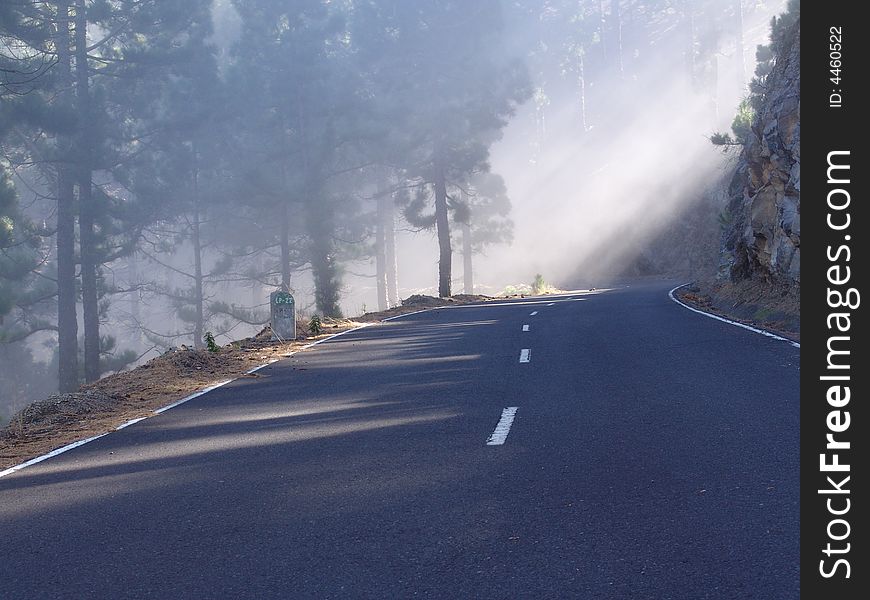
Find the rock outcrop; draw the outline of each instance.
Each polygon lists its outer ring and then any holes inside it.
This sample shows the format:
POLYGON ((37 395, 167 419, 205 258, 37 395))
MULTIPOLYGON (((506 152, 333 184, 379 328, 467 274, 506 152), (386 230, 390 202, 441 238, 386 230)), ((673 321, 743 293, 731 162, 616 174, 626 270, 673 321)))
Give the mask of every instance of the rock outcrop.
POLYGON ((785 32, 772 72, 767 77, 764 98, 730 185, 726 227, 720 274, 735 283, 747 280, 754 280, 799 289, 800 279, 800 37, 798 21, 785 32))

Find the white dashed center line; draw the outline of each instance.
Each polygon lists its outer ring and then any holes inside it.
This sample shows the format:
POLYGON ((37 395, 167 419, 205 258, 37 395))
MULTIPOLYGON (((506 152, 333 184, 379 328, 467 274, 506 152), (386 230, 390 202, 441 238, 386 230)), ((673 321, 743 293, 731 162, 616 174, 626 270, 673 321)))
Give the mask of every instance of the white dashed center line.
POLYGON ((521 363, 526 363, 530 362, 530 349, 522 349, 520 354, 519 361, 521 363))
POLYGON ((538 311, 534 311, 530 313, 530 316, 534 316, 538 314, 538 311))
POLYGON ((502 415, 493 432, 489 437, 487 441, 487 445, 500 445, 504 444, 509 432, 518 407, 508 407, 503 409, 502 415))
POLYGON ((529 326, 528 324, 524 324, 522 327, 522 331, 526 332, 529 331, 529 326))
POLYGON ((547 306, 554 306, 555 303, 548 303, 547 306))

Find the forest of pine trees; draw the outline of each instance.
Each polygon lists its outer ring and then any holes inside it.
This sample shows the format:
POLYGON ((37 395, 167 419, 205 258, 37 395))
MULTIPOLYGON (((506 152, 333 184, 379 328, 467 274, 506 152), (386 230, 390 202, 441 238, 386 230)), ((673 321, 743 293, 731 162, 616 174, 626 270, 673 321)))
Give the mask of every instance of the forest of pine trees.
POLYGON ((69 391, 155 351, 182 344, 201 348, 206 330, 230 340, 240 325, 260 326, 269 319, 265 300, 275 288, 310 296, 309 312, 341 317, 345 274, 363 265, 370 270, 380 310, 400 303, 396 231, 431 232, 437 242, 435 291, 442 296, 475 290, 473 255, 512 240, 511 200, 502 174, 491 171, 490 152, 519 108, 531 105, 535 122, 527 139, 531 154, 546 143, 549 111, 570 105, 578 138, 607 127, 608 116, 643 83, 639 75, 667 40, 668 58, 716 106, 717 65, 724 53, 751 74, 753 63, 743 40, 743 18, 764 3, 735 0, 480 0, 476 2, 407 0, 185 0, 8 0, 0 7, 0 411, 55 390, 69 391))

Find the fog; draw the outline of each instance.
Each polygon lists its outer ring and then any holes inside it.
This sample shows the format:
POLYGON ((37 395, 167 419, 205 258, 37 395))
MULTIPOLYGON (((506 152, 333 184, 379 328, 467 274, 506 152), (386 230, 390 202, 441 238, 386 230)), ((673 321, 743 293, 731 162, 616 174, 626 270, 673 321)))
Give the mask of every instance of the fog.
POLYGON ((301 315, 351 316, 388 307, 413 294, 500 293, 530 284, 538 273, 557 287, 594 286, 635 273, 692 277, 685 264, 665 256, 698 252, 698 236, 717 245, 716 214, 736 152, 710 144, 713 132, 728 132, 755 69, 755 47, 767 42, 770 18, 783 10, 785 1, 741 0, 481 0, 465 3, 422 0, 302 0, 191 0, 181 12, 155 0, 146 0, 133 9, 120 1, 69 10, 67 31, 55 2, 25 3, 0 15, 0 365, 0 419, 32 400, 147 360, 172 347, 201 347, 208 331, 222 344, 256 333, 268 322, 269 293, 282 288, 293 292, 301 315), (465 255, 473 249, 474 290, 466 290, 465 255), (640 255, 658 256, 654 267, 636 267, 640 255), (686 211, 694 206, 708 217, 689 222, 686 211), (88 41, 89 55, 81 54, 77 35, 88 41), (444 252, 449 242, 453 269, 447 269, 444 252))
MULTIPOLYGON (((685 46, 680 18, 674 16, 654 26, 660 38, 647 56, 638 57, 636 71, 630 74, 605 73, 587 85, 587 130, 580 126, 578 93, 570 73, 533 74, 535 89, 548 88, 548 97, 542 111, 532 98, 519 109, 491 150, 491 169, 505 178, 512 207, 514 243, 494 245, 475 257, 475 292, 487 294, 498 293, 508 287, 531 283, 538 272, 553 284, 566 287, 602 285, 619 277, 640 250, 688 206, 701 200, 705 193, 721 192, 733 167, 735 155, 710 144, 709 137, 714 131, 728 131, 755 65, 755 47, 768 41, 770 18, 784 11, 785 1, 752 4, 744 14, 742 69, 733 37, 719 30, 715 60, 718 78, 713 90, 695 88, 684 70, 685 46)), ((404 297, 413 293, 437 294, 437 241, 433 232, 401 236, 400 269, 404 297)), ((564 43, 559 30, 546 40, 551 21, 539 20, 537 29, 524 21, 514 22, 507 34, 515 53, 528 57, 543 45, 531 32, 544 34, 545 45, 555 48, 564 43)), ((349 282, 349 307, 376 306, 375 288, 363 279, 350 277, 349 282)), ((735 4, 729 0, 696 4, 706 10, 725 12, 735 4)), ((556 3, 547 3, 552 11, 550 19, 562 22, 556 3)), ((588 2, 579 4, 591 11, 609 3, 588 2)), ((462 274, 460 265, 453 281, 461 290, 462 274)), ((562 65, 550 63, 543 69, 562 71, 562 65)))

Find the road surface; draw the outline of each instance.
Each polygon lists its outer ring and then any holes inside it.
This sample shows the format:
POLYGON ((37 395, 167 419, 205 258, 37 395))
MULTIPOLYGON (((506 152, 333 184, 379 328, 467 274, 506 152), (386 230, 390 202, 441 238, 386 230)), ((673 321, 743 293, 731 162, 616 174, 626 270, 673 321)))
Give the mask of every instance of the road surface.
POLYGON ((672 284, 660 282, 552 297, 428 311, 344 335, 123 430, 0 479, 0 598, 656 598, 797 598, 799 590, 798 534, 799 348, 690 312, 667 297, 672 284))

